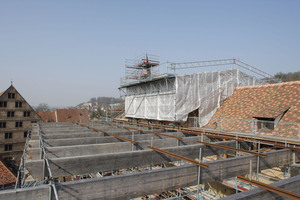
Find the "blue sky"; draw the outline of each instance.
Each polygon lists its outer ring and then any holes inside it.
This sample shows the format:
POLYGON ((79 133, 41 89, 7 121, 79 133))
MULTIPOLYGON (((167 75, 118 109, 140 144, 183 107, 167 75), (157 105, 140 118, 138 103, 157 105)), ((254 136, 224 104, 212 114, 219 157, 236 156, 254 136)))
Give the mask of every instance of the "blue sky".
POLYGON ((273 75, 278 72, 294 72, 300 70, 300 1, 253 0, 249 1, 169 1, 165 0, 139 1, 82 1, 74 0, 28 1, 0 0, 0 90, 4 90, 9 87, 12 78, 15 86, 33 107, 41 103, 47 103, 52 106, 73 106, 97 96, 119 96, 118 86, 120 77, 124 75, 124 60, 141 54, 146 51, 160 56, 161 61, 183 62, 229 58, 237 58, 273 75))

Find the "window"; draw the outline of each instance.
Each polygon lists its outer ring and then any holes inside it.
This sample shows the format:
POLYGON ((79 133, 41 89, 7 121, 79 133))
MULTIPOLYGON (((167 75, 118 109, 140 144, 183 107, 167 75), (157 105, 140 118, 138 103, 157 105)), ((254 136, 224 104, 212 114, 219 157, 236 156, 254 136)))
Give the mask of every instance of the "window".
POLYGON ((37 123, 37 121, 31 121, 31 123, 37 123))
POLYGON ((255 118, 258 120, 257 123, 257 129, 260 130, 265 129, 274 130, 275 124, 275 119, 273 118, 255 118))
POLYGON ((8 111, 7 113, 7 117, 14 117, 14 111, 8 111))
POLYGON ((21 108, 22 106, 22 102, 15 102, 15 107, 18 108, 18 107, 21 108))
POLYGON ((29 117, 30 115, 30 111, 24 111, 23 114, 24 117, 29 117))
POLYGON ((0 107, 7 107, 7 102, 5 101, 0 101, 0 107))
POLYGON ((12 144, 8 144, 10 145, 5 145, 5 151, 11 151, 12 149, 12 144))
POLYGON ((6 128, 6 122, 0 122, 0 128, 6 128))
POLYGON ((8 93, 8 99, 15 99, 15 93, 8 93))
POLYGON ((22 127, 22 122, 20 121, 16 122, 15 123, 15 127, 22 127))
POLYGON ((15 159, 12 157, 5 157, 4 160, 6 163, 13 161, 15 159))
POLYGON ((12 132, 8 132, 10 133, 5 133, 5 139, 9 139, 12 138, 12 132))
POLYGON ((24 134, 24 138, 27 138, 28 132, 29 131, 25 131, 24 134))

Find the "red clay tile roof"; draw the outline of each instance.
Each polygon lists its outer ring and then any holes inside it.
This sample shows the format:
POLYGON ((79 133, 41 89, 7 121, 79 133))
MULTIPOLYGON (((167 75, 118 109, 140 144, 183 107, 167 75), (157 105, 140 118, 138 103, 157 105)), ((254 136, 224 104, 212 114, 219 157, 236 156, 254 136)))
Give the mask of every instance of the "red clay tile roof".
POLYGON ((39 112, 37 113, 43 121, 44 122, 56 122, 55 112, 39 112))
MULTIPOLYGON (((217 118, 230 119, 249 119, 250 121, 255 118, 275 118, 287 111, 280 120, 280 122, 287 122, 300 123, 300 81, 292 81, 294 82, 289 82, 274 84, 270 84, 258 86, 245 86, 236 88, 233 94, 222 103, 220 108, 216 112, 207 126, 211 128, 217 124, 216 120, 217 118)), ((231 130, 238 130, 242 131, 251 130, 251 123, 244 121, 236 121, 224 120, 223 127, 228 126, 227 128, 231 130)), ((287 131, 287 129, 283 128, 280 134, 287 135, 291 134, 291 131, 287 131)), ((295 125, 295 135, 298 129, 295 125)), ((278 126, 274 131, 279 128, 278 126)))
POLYGON ((256 118, 275 118, 277 117, 289 109, 290 109, 290 106, 284 106, 278 105, 278 107, 276 107, 276 110, 272 110, 272 107, 270 107, 266 106, 264 110, 262 110, 262 112, 254 114, 253 117, 256 118))
POLYGON ((4 185, 14 183, 16 182, 16 178, 14 174, 7 168, 1 160, 0 161, 0 185, 4 185))
POLYGON ((295 122, 300 123, 300 81, 295 81, 284 83, 263 85, 259 86, 251 86, 239 87, 234 91, 233 95, 228 98, 223 102, 221 106, 214 115, 213 118, 219 118, 242 119, 251 119, 254 117, 262 117, 269 118, 276 117, 281 114, 286 110, 289 109, 287 113, 283 117, 280 121, 289 122, 295 122))
POLYGON ((1 92, 0 91, 0 96, 1 96, 5 91, 1 92))
POLYGON ((75 123, 78 122, 85 122, 89 121, 88 110, 84 109, 56 109, 57 119, 58 122, 71 122, 75 123))

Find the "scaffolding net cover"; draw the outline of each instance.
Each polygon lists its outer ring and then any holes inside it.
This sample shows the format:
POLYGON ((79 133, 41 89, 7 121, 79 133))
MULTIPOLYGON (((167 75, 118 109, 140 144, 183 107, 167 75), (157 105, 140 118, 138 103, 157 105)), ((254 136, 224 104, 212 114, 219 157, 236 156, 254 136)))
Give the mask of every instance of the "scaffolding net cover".
POLYGON ((172 77, 166 77, 153 82, 147 82, 127 87, 127 95, 125 98, 125 117, 136 118, 140 118, 152 120, 186 122, 188 117, 189 113, 198 109, 199 117, 199 127, 203 126, 207 124, 220 105, 222 101, 232 95, 234 90, 238 86, 246 86, 264 84, 263 81, 253 76, 248 75, 238 69, 221 71, 206 72, 188 75, 180 75, 172 77))

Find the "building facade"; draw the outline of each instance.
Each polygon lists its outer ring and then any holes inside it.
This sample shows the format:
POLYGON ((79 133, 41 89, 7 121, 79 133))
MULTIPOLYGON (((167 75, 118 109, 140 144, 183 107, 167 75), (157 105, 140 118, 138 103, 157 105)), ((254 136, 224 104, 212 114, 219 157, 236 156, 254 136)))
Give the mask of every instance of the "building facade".
POLYGON ((15 88, 12 84, 6 91, 0 93, 0 157, 8 162, 10 161, 16 165, 19 165, 22 155, 28 132, 31 129, 32 123, 35 123, 40 120, 39 116, 36 113, 32 108, 15 88))

